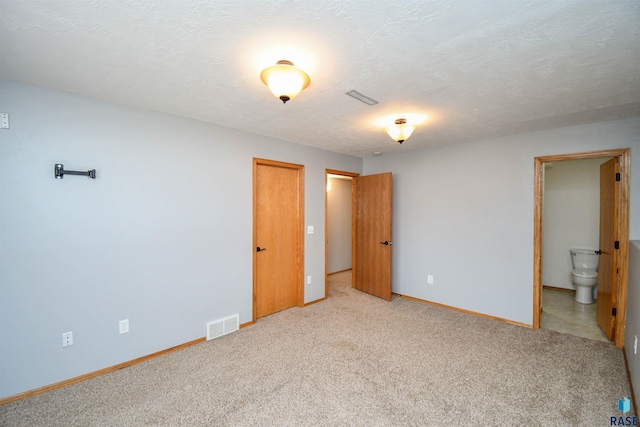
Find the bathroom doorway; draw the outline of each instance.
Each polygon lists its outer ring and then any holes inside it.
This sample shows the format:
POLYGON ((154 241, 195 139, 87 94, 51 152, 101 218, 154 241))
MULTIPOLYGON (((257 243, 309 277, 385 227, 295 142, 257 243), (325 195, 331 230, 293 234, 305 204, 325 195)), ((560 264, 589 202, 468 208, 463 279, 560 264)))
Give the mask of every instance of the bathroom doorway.
MULTIPOLYGON (((575 165, 578 170, 583 167, 578 160, 588 160, 596 165, 612 158, 617 158, 620 168, 619 197, 614 208, 618 227, 616 231, 619 247, 614 251, 618 264, 614 272, 615 291, 611 295, 614 310, 609 314, 613 328, 612 338, 617 346, 622 347, 624 340, 624 315, 626 307, 626 283, 628 239, 629 152, 627 149, 541 157, 535 158, 535 169, 534 252, 534 314, 533 325, 534 329, 540 328, 543 306, 543 285, 553 284, 547 288, 549 294, 561 292, 566 292, 564 299, 573 305, 571 292, 573 288, 568 275, 571 270, 569 251, 570 247, 578 246, 599 248, 601 244, 595 234, 599 232, 593 228, 593 216, 599 216, 598 206, 591 208, 593 212, 577 213, 554 224, 552 205, 544 207, 545 171, 552 172, 554 167, 568 169, 575 165), (556 239, 543 239, 543 233, 553 233, 554 227, 563 235, 556 239), (578 236, 581 221, 589 223, 591 231, 584 231, 582 235, 578 236), (543 214, 545 219, 545 228, 543 229, 543 214), (554 242, 559 247, 553 247, 554 242)), ((576 307, 587 314, 594 307, 576 307)), ((564 205, 565 210, 569 204, 569 200, 564 205)))
POLYGON ((564 161, 544 164, 543 174, 542 233, 542 297, 541 328, 553 330, 595 340, 609 341, 596 322, 597 289, 581 289, 581 304, 575 300, 577 292, 570 273, 574 269, 569 249, 578 249, 586 251, 585 260, 596 261, 600 258, 595 252, 599 249, 600 173, 600 165, 609 159, 596 158, 564 161), (592 304, 588 299, 593 298, 592 304))

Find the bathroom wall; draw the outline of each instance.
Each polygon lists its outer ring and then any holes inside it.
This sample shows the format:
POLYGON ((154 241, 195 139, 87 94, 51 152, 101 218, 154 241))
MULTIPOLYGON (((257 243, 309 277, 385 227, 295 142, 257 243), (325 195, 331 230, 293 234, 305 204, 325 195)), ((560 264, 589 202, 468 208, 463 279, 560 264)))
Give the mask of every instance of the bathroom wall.
POLYGON ((631 240, 629 246, 629 267, 626 320, 625 333, 625 342, 624 346, 632 383, 633 384, 637 402, 640 384, 640 353, 636 343, 638 338, 640 338, 640 240, 631 240))
POLYGON ((569 249, 573 247, 599 249, 599 200, 600 196, 599 165, 609 159, 589 159, 559 162, 546 165, 543 198, 542 271, 542 285, 574 290, 570 275, 572 267, 569 249))
POLYGON ((332 178, 328 178, 332 190, 327 193, 327 227, 328 236, 327 273, 331 273, 346 270, 352 268, 352 179, 332 178))

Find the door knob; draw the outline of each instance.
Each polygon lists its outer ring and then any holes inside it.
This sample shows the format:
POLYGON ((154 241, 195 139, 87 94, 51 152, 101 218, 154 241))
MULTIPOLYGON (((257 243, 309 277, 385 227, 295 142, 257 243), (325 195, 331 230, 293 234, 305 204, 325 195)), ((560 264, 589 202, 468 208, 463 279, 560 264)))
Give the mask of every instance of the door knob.
POLYGON ((392 244, 388 241, 383 241, 385 242, 380 242, 381 244, 385 245, 389 245, 392 244))
POLYGON ((267 250, 267 248, 260 248, 259 246, 256 248, 256 252, 259 252, 267 250))

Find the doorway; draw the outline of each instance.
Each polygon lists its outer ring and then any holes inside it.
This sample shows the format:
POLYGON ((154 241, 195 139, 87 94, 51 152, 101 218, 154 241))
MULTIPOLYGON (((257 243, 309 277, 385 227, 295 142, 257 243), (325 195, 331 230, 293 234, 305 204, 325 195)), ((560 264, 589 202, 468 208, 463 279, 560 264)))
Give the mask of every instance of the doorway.
MULTIPOLYGON (((324 185, 328 185, 329 174, 351 177, 352 207, 352 225, 351 229, 352 239, 352 287, 361 291, 386 300, 391 300, 392 295, 391 278, 392 241, 392 173, 385 173, 363 176, 348 172, 326 169, 324 185)), ((325 299, 327 294, 328 228, 327 197, 325 197, 325 299)))
MULTIPOLYGON (((596 253, 600 247, 600 222, 601 194, 600 170, 603 163, 611 158, 571 160, 544 164, 543 189, 542 246, 542 263, 541 328, 606 342, 610 341, 598 324, 596 311, 605 298, 597 300, 597 291, 604 288, 604 282, 587 292, 586 287, 578 291, 569 272, 574 268, 570 250, 577 250, 587 259, 600 262, 605 261, 596 253), (577 303, 576 298, 582 301, 577 303)), ((605 264, 602 271, 611 270, 605 264)))
POLYGON ((254 158, 253 173, 253 320, 295 306, 304 306, 304 272, 303 268, 304 222, 304 166, 300 165, 254 158))
POLYGON ((629 149, 618 149, 592 152, 538 157, 534 159, 534 195, 535 199, 534 210, 534 297, 533 328, 537 330, 540 326, 542 290, 542 213, 543 191, 543 173, 545 165, 555 162, 560 162, 572 160, 617 158, 619 166, 619 198, 615 204, 618 228, 616 239, 619 243, 616 256, 619 264, 615 267, 615 291, 612 297, 615 309, 611 314, 614 327, 612 339, 618 347, 622 347, 624 340, 624 324, 626 309, 627 274, 628 254, 628 218, 629 184, 629 149))
MULTIPOLYGON (((325 169, 325 186, 326 190, 325 197, 325 282, 324 299, 328 296, 327 284, 329 274, 338 273, 348 268, 352 270, 355 258, 354 245, 354 236, 355 218, 353 210, 353 179, 360 175, 357 173, 329 169, 325 169), (349 198, 339 196, 339 200, 334 200, 334 203, 341 204, 349 203, 348 207, 344 206, 338 207, 333 206, 333 212, 330 212, 330 197, 335 197, 335 193, 330 193, 336 189, 330 186, 331 184, 335 185, 336 181, 342 187, 348 184, 349 198), (348 250, 350 259, 346 263, 344 254, 345 248, 337 249, 337 246, 349 244, 348 250), (345 212, 350 212, 349 226, 346 230, 343 223, 345 212), (341 238, 335 234, 339 231, 343 233, 347 231, 350 235, 341 238), (335 239, 341 239, 337 243, 335 239), (340 253, 336 253, 339 249, 340 253)), ((351 274, 353 288, 353 273, 352 276, 351 274)))
POLYGON ((352 209, 353 178, 348 176, 329 174, 327 175, 326 198, 326 229, 327 239, 325 240, 327 256, 326 261, 326 266, 327 274, 331 275, 347 271, 352 269, 352 250, 353 246, 352 233, 353 214, 352 209))

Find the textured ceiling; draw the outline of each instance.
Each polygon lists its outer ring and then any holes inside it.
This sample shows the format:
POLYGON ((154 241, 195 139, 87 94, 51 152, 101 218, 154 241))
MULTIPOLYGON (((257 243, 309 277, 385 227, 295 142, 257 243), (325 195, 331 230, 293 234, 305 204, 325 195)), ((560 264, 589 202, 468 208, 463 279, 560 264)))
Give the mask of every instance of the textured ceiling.
POLYGON ((411 1, 365 0, 357 1, 199 0, 0 0, 0 76, 55 88, 121 104, 168 113, 339 152, 368 157, 374 151, 391 152, 478 140, 495 136, 640 115, 640 3, 636 0, 551 0, 537 1, 489 0, 411 1), (291 60, 311 76, 311 86, 285 106, 260 82, 259 71, 281 59, 291 60), (383 132, 397 117, 410 117, 423 122, 401 147, 383 132), (345 95, 352 88, 380 102, 370 107, 345 95))

